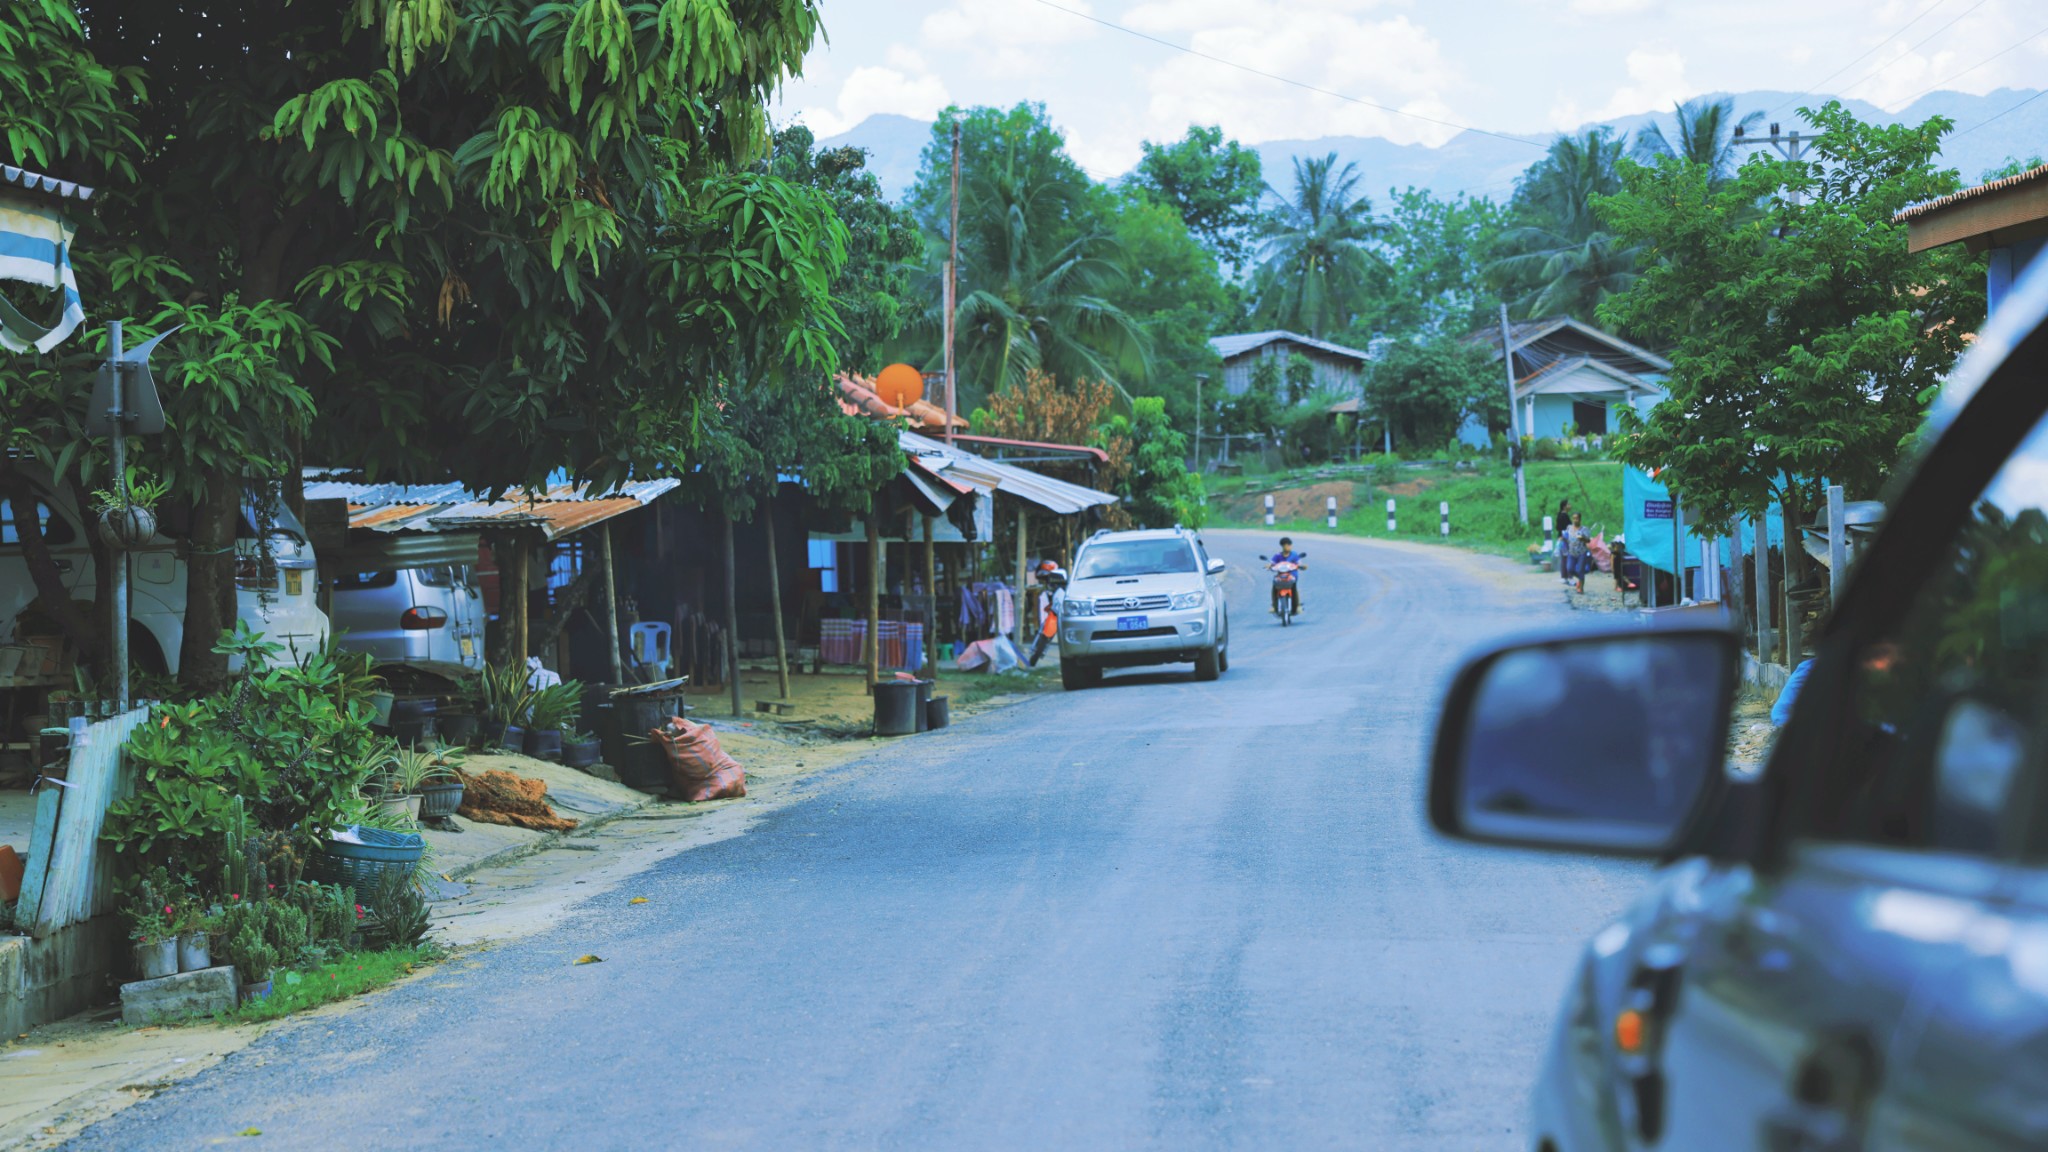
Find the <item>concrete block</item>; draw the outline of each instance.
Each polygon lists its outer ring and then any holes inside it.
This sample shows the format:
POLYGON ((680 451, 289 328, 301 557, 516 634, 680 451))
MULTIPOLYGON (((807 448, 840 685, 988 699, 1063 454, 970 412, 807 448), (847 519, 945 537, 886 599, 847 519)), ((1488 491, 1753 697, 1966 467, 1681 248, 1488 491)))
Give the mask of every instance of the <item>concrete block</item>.
POLYGON ((124 984, 120 988, 124 1023, 133 1025, 146 1024, 192 1016, 207 1016, 236 1007, 239 987, 235 968, 230 964, 196 971, 124 984))

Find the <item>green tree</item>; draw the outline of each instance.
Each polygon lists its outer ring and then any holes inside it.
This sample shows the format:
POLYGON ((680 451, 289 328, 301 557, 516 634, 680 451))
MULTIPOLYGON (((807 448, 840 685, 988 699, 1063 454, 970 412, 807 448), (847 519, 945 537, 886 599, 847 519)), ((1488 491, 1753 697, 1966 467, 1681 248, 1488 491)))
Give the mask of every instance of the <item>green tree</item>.
POLYGON ((1468 416, 1476 416, 1494 433, 1507 427, 1506 394, 1497 365, 1483 347, 1451 334, 1424 339, 1397 340, 1389 343, 1366 377, 1366 405, 1375 420, 1391 430, 1395 447, 1435 449, 1453 439, 1468 416))
POLYGON ((1620 191, 1624 142, 1609 129, 1597 127, 1577 137, 1559 135, 1546 156, 1520 177, 1509 206, 1509 225, 1500 235, 1498 254, 1488 267, 1488 275, 1507 297, 1512 310, 1521 317, 1564 315, 1587 320, 1605 299, 1628 288, 1636 274, 1642 243, 1630 243, 1608 229, 1593 210, 1596 198, 1620 191))
POLYGON ((1503 210, 1490 199, 1460 196, 1441 200, 1428 190, 1412 188, 1392 193, 1377 245, 1386 271, 1374 279, 1369 296, 1346 334, 1346 342, 1363 349, 1377 336, 1406 339, 1445 333, 1462 335, 1487 321, 1497 300, 1486 282, 1483 254, 1493 245, 1503 226, 1503 210))
POLYGON ((1193 428, 1196 374, 1205 374, 1211 379, 1208 401, 1217 399, 1222 369, 1221 361, 1209 343, 1241 309, 1241 303, 1223 280, 1216 255, 1197 240, 1175 210, 1143 194, 1124 189, 1105 194, 1115 238, 1129 271, 1112 300, 1146 332, 1151 350, 1151 369, 1146 379, 1131 391, 1163 397, 1172 426, 1185 430, 1193 428))
POLYGON ((1715 182, 1727 179, 1740 164, 1735 133, 1738 128, 1745 132, 1764 119, 1764 112, 1754 111, 1737 118, 1732 96, 1715 101, 1697 99, 1675 104, 1673 130, 1667 134, 1663 125, 1653 122, 1637 135, 1634 148, 1637 158, 1651 164, 1661 157, 1670 157, 1701 165, 1715 182))
POLYGON ((1130 417, 1112 416, 1103 430, 1107 438, 1123 438, 1130 443, 1129 469, 1116 488, 1124 512, 1140 527, 1167 527, 1178 525, 1198 529, 1206 519, 1206 501, 1201 477, 1187 471, 1188 440, 1169 423, 1164 402, 1156 397, 1138 397, 1133 403, 1130 417))
POLYGON ((1225 138, 1219 126, 1190 126, 1182 140, 1166 144, 1144 141, 1142 158, 1126 185, 1173 209, 1192 233, 1220 259, 1232 265, 1242 264, 1249 253, 1249 231, 1258 220, 1257 206, 1266 189, 1258 152, 1225 138))
POLYGON ((1894 214, 1906 205, 1956 190, 1959 174, 1934 166, 1950 122, 1937 117, 1917 126, 1868 126, 1834 103, 1801 113, 1817 131, 1812 160, 1796 163, 1761 156, 1717 188, 1704 166, 1666 160, 1653 167, 1623 165, 1623 192, 1600 201, 1600 212, 1622 242, 1644 248, 1646 264, 1634 286, 1602 307, 1602 319, 1655 342, 1672 359, 1668 397, 1643 419, 1624 409, 1620 457, 1633 465, 1666 469, 1659 475, 1686 504, 1689 519, 1713 532, 1782 502, 1792 523, 1805 523, 1824 482, 1843 483, 1854 497, 1877 493, 1922 417, 1926 401, 1984 315, 1983 273, 1977 259, 1956 245, 1913 254, 1894 214))
POLYGON ((1334 151, 1323 158, 1295 161, 1291 196, 1268 189, 1278 203, 1264 224, 1257 283, 1259 317, 1276 325, 1318 337, 1345 328, 1384 266, 1369 244, 1380 234, 1368 197, 1357 190, 1362 178, 1353 163, 1337 167, 1334 151))
POLYGON ((832 293, 844 333, 833 340, 840 362, 872 372, 880 369, 885 346, 899 334, 908 318, 909 264, 922 250, 914 219, 906 210, 889 205, 877 177, 866 168, 866 152, 852 147, 817 150, 812 132, 798 124, 775 133, 771 170, 779 178, 821 193, 848 234, 846 265, 832 283, 832 293))
POLYGON ((1092 185, 1070 158, 1040 106, 1022 104, 1009 111, 948 109, 939 119, 910 203, 926 231, 926 258, 917 288, 930 305, 911 330, 930 368, 942 363, 941 281, 950 225, 946 212, 952 122, 962 124, 962 190, 955 340, 963 407, 1021 380, 1035 367, 1064 379, 1099 379, 1119 389, 1147 378, 1151 353, 1144 329, 1113 301, 1127 279, 1124 257, 1096 212, 1092 185))
POLYGON ((1278 426, 1282 410, 1281 395, 1283 369, 1279 359, 1263 356, 1254 364, 1246 391, 1220 403, 1220 431, 1239 436, 1267 436, 1278 426))

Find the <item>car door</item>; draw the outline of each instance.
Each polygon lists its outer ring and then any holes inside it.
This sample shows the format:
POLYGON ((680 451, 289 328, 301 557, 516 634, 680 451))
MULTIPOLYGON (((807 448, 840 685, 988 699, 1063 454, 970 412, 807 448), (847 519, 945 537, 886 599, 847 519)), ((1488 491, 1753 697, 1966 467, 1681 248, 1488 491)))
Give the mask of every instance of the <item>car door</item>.
MULTIPOLYGON (((1887 528, 1915 536, 1928 551, 1916 575, 1885 573, 1897 587, 1863 599, 1869 613, 1837 621, 1769 768, 1782 776, 1787 811, 1761 864, 1727 863, 1696 890, 1696 905, 1667 955, 1677 967, 1658 1070, 1669 1084, 1672 1149, 1755 1147, 1778 1149, 2006 1147, 1964 1139, 1955 1111, 1962 1100, 2046 1099, 2020 1051, 2039 1043, 2045 967, 2030 992, 2012 964, 2012 944, 2040 921, 2016 903, 2013 863, 2023 839, 2048 721, 2048 422, 2042 422, 2005 459, 1972 464, 1975 498, 1887 528)), ((2041 1147, 2038 1117, 2018 1145, 2041 1147)))

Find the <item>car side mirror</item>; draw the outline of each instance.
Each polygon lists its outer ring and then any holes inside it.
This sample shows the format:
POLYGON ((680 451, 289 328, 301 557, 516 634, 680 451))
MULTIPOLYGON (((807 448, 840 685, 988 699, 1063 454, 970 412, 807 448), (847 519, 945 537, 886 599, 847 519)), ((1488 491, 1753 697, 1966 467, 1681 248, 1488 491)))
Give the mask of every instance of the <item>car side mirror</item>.
POLYGON ((1216 558, 1210 558, 1207 563, 1206 570, 1208 574, 1215 575, 1223 573, 1226 569, 1226 565, 1223 560, 1216 558))
POLYGON ((1740 653, 1739 640, 1731 630, 1693 626, 1585 634, 1511 644, 1479 656, 1458 672, 1443 710, 1433 756, 1429 806, 1432 825, 1452 836, 1481 841, 1654 857, 1671 850, 1721 784, 1740 653))

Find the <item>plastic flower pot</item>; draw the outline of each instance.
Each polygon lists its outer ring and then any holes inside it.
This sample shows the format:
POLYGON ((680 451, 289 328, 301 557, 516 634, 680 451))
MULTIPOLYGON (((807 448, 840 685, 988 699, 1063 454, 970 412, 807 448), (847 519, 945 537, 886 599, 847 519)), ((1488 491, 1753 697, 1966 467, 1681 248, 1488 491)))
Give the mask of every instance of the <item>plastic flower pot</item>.
POLYGON ((526 740, 526 732, 521 726, 507 724, 503 729, 499 742, 501 747, 509 751, 520 752, 524 751, 526 740))
POLYGON ((379 807, 389 813, 403 815, 415 821, 419 818, 421 806, 421 798, 418 794, 382 795, 377 802, 379 807))
POLYGON ((539 759, 551 761, 561 761, 563 749, 563 734, 557 728, 546 730, 528 730, 525 734, 525 751, 527 755, 539 759))
POLYGON ((481 721, 475 714, 450 712, 437 715, 437 730, 444 741, 452 746, 466 747, 476 739, 481 721))
POLYGON ((419 815, 421 819, 437 819, 454 815, 460 807, 464 791, 464 784, 457 779, 431 783, 421 786, 418 795, 420 802, 419 815))
POLYGON ((586 769, 598 763, 602 755, 602 744, 599 739, 593 738, 585 741, 564 741, 562 748, 562 761, 565 765, 580 769, 586 769))
POLYGON ((136 943, 133 947, 134 958, 142 979, 154 979, 176 974, 179 970, 178 942, 175 937, 162 940, 136 943))
POLYGON ((179 970, 183 972, 193 972, 212 967, 208 939, 206 932, 192 932, 180 936, 177 941, 179 970))
POLYGON ((261 981, 245 982, 241 984, 239 992, 240 999, 243 1003, 265 1000, 270 996, 272 989, 272 981, 269 977, 261 981))

